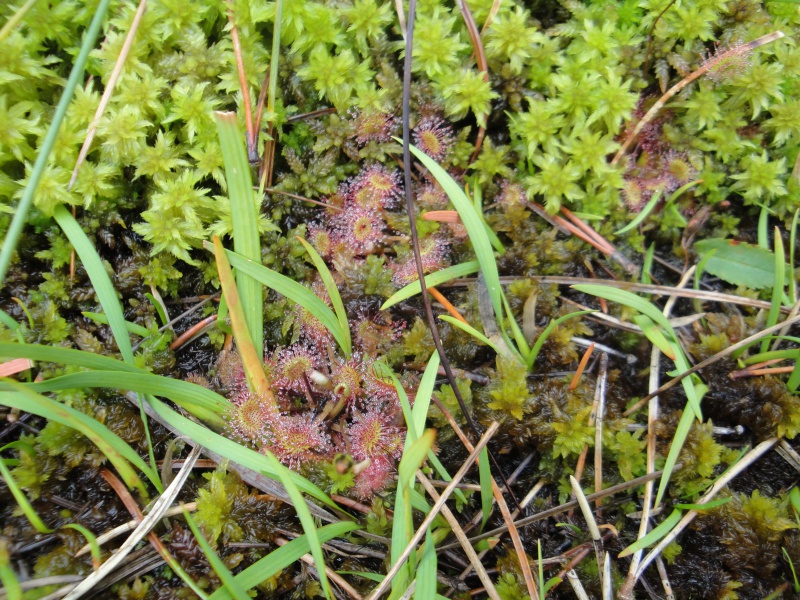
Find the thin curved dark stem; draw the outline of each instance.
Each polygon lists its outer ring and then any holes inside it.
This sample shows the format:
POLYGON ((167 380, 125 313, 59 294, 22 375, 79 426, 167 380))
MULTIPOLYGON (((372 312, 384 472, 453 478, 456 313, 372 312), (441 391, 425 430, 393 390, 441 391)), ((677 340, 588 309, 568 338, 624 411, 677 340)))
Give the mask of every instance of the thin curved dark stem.
MULTIPOLYGON (((416 0, 410 0, 407 24, 405 56, 404 62, 402 120, 403 128, 403 160, 406 203, 410 227, 412 245, 419 281, 424 283, 424 273, 416 224, 414 202, 412 190, 410 140, 410 94, 412 49, 416 7, 416 0)), ((453 371, 444 351, 427 290, 422 296, 426 317, 443 369, 468 425, 476 440, 480 437, 477 426, 469 412, 457 385, 453 371)), ((509 494, 517 507, 522 510, 502 470, 492 452, 487 449, 488 455, 509 494)))

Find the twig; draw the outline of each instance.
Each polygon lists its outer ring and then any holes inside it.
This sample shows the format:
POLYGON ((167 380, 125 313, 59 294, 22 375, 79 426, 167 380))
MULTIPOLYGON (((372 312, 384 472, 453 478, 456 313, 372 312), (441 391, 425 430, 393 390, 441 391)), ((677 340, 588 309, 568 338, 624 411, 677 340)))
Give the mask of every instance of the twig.
POLYGON ((196 323, 177 338, 170 344, 170 350, 175 350, 179 348, 195 336, 202 332, 203 330, 217 321, 218 315, 215 313, 196 323))
POLYGON ((743 45, 734 47, 707 62, 692 73, 684 78, 666 92, 662 96, 650 109, 639 122, 626 139, 611 162, 612 166, 616 165, 645 126, 652 121, 655 116, 668 101, 688 85, 732 56, 745 54, 763 45, 784 37, 783 31, 775 31, 743 45))
MULTIPOLYGON (((397 557, 397 561, 390 569, 384 578, 368 596, 368 600, 376 600, 389 586, 411 553, 424 536, 426 531, 440 511, 442 507, 454 490, 458 482, 462 479, 482 450, 500 426, 494 421, 481 438, 470 455, 453 477, 452 481, 442 493, 401 554, 397 557)), ((414 22, 409 18, 410 23, 414 22)))

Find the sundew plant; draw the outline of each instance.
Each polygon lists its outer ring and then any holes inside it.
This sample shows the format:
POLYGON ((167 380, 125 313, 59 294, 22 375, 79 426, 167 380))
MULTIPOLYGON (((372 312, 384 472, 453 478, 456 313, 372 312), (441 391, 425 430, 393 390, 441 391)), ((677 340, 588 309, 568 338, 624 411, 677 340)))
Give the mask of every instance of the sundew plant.
POLYGON ((797 231, 800 209, 800 12, 795 2, 738 0, 487 0, 396 2, 385 0, 16 0, 0 5, 0 473, 0 580, 6 598, 79 597, 91 589, 110 598, 388 597, 636 597, 652 591, 684 597, 761 598, 800 593, 800 495, 795 487, 800 433, 797 231))

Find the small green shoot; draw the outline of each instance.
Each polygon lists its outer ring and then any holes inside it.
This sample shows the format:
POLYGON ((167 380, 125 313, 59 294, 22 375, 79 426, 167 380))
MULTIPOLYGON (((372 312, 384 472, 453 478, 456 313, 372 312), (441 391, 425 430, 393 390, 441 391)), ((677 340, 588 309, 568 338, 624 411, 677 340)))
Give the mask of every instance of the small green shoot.
MULTIPOLYGON (((426 289, 432 287, 445 283, 457 278, 475 273, 479 270, 480 266, 478 261, 471 261, 451 266, 425 276, 424 281, 426 289)), ((417 280, 403 287, 387 299, 381 307, 381 310, 386 310, 399 303, 421 293, 420 282, 417 280)))
POLYGON ((793 582, 793 588, 795 593, 800 593, 800 582, 798 579, 796 571, 793 562, 786 549, 783 547, 781 547, 782 553, 788 564, 790 568, 792 574, 793 582))
POLYGON ((665 520, 652 530, 622 551, 618 556, 622 558, 629 556, 640 550, 648 547, 656 543, 668 534, 675 527, 682 517, 682 511, 675 509, 665 520))
POLYGON ((550 334, 562 323, 572 318, 585 314, 596 312, 592 310, 584 310, 567 314, 551 321, 538 337, 529 354, 527 360, 527 367, 530 372, 540 351, 550 334))
POLYGON ((0 540, 0 582, 2 583, 6 600, 22 600, 23 596, 21 587, 18 579, 12 568, 9 551, 5 540, 0 540))
MULTIPOLYGON (((767 315, 766 327, 770 327, 776 324, 779 317, 785 281, 785 257, 783 243, 779 229, 775 226, 774 235, 774 278, 770 308, 767 315)), ((761 341, 760 352, 765 352, 769 347, 769 339, 765 339, 761 341)))

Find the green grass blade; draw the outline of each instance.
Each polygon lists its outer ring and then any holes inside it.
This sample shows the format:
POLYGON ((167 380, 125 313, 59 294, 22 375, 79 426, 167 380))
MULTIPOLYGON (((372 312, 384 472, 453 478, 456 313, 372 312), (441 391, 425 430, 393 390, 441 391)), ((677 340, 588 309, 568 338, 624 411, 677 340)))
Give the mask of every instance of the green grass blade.
POLYGON ((757 236, 758 246, 768 251, 769 251, 768 228, 768 223, 769 211, 766 206, 762 205, 759 215, 757 230, 757 236))
POLYGON ((793 393, 797 391, 798 387, 800 387, 800 358, 795 360, 794 368, 787 381, 787 388, 793 393))
POLYGON ((623 234, 633 229, 645 220, 654 209, 660 198, 664 189, 660 188, 656 190, 651 198, 639 213, 629 224, 614 232, 615 235, 623 234))
POLYGON ((481 497, 482 517, 480 531, 484 528, 491 514, 493 505, 493 496, 491 467, 488 453, 488 449, 484 448, 479 455, 479 482, 481 490, 481 497))
MULTIPOLYGON (((198 418, 212 421, 214 425, 222 427, 224 423, 223 417, 231 407, 229 401, 213 391, 190 382, 150 374, 107 371, 88 371, 70 374, 35 383, 25 384, 27 388, 40 393, 76 388, 108 388, 126 390, 168 398, 198 418)), ((4 389, 0 383, 0 390, 4 389)))
MULTIPOLYGON (((785 257, 784 248, 780 231, 776 226, 774 232, 774 254, 775 274, 770 308, 767 315, 766 327, 768 328, 776 324, 779 316, 785 283, 785 257)), ((761 344, 760 348, 761 352, 767 351, 770 343, 768 339, 764 339, 761 344)))
POLYGON ((669 517, 644 536, 626 548, 619 554, 619 558, 623 558, 631 555, 638 551, 654 544, 664 537, 675 527, 682 517, 682 512, 679 510, 673 510, 669 517))
POLYGON ((83 351, 59 347, 34 344, 23 344, 0 342, 0 356, 7 358, 28 358, 36 361, 57 363, 97 370, 115 370, 138 373, 146 373, 145 370, 112 358, 83 351))
MULTIPOLYGON (((147 337, 153 333, 153 332, 142 326, 128 321, 124 321, 125 328, 130 333, 143 337, 147 337)), ((104 314, 85 311, 83 310, 82 315, 97 323, 106 325, 109 324, 108 318, 104 314)))
POLYGON ((439 315, 439 319, 440 319, 471 335, 484 344, 490 347, 498 354, 503 354, 503 350, 483 334, 471 326, 457 319, 448 315, 439 315))
POLYGON ((0 251, 0 286, 3 283, 14 252, 27 219, 37 188, 53 149, 58 134, 77 85, 82 82, 84 70, 89 55, 94 46, 111 0, 100 0, 92 21, 83 38, 79 54, 76 58, 45 138, 40 148, 26 187, 16 208, 14 216, 9 226, 0 251))
POLYGON ((21 587, 18 579, 12 568, 6 540, 0 540, 0 582, 2 583, 6 600, 22 600, 23 596, 21 587))
POLYGON ((240 273, 246 273, 277 292, 303 307, 321 322, 331 333, 343 351, 349 344, 340 329, 339 321, 330 307, 310 290, 301 284, 273 270, 251 261, 232 251, 226 249, 226 254, 232 266, 240 273))
POLYGON ((4 460, 0 457, 0 473, 8 488, 15 500, 19 508, 34 528, 40 533, 45 534, 52 533, 54 530, 46 526, 34 509, 24 492, 17 484, 7 467, 4 460))
MULTIPOLYGON (((467 262, 445 268, 425 276, 424 281, 426 288, 433 287, 460 277, 472 274, 478 271, 480 268, 478 261, 469 261, 467 262)), ((388 298, 381 307, 381 310, 385 310, 403 301, 421 293, 420 282, 417 280, 405 286, 388 298)))
POLYGON ((350 333, 350 329, 348 317, 339 292, 332 275, 329 269, 322 258, 314 248, 305 240, 298 236, 297 239, 302 243, 312 260, 318 272, 327 291, 339 323, 342 337, 347 343, 347 347, 342 349, 346 356, 350 357, 352 353, 352 345, 350 333))
POLYGON ((665 355, 674 361, 676 357, 673 347, 658 327, 649 317, 642 315, 636 315, 631 318, 641 329, 645 336, 665 355))
POLYGON ((718 498, 703 504, 689 503, 677 503, 673 506, 678 509, 689 510, 698 510, 696 511, 709 510, 721 506, 729 502, 733 498, 729 496, 730 497, 718 498))
POLYGON ((87 528, 77 523, 69 523, 71 524, 64 525, 63 528, 74 529, 83 535, 89 546, 93 564, 99 567, 102 561, 102 555, 100 547, 94 534, 87 528))
POLYGON ((414 155, 428 170, 434 178, 442 187, 458 213, 466 229, 482 271, 495 313, 498 318, 502 318, 501 290, 498 270, 491 243, 484 226, 484 222, 462 189, 444 169, 422 151, 411 145, 410 150, 414 155))
POLYGON ((645 254, 643 265, 642 269, 641 280, 643 284, 648 285, 652 283, 651 274, 654 257, 655 247, 655 243, 652 243, 648 248, 645 254))
MULTIPOLYGON (((245 589, 250 589, 279 573, 280 571, 294 563, 310 551, 310 546, 306 535, 301 535, 283 546, 275 550, 235 576, 235 578, 241 587, 245 589)), ((324 543, 331 539, 342 536, 359 528, 357 524, 350 522, 340 522, 320 528, 317 532, 320 543, 324 543)), ((222 587, 209 596, 209 600, 232 600, 230 593, 222 587)))
POLYGON ((29 390, 23 385, 8 379, 3 381, 16 391, 0 394, 0 404, 35 414, 79 431, 100 449, 117 470, 128 488, 137 488, 143 497, 147 497, 147 492, 141 480, 130 465, 134 466, 147 476, 156 487, 160 487, 160 480, 157 473, 148 466, 131 447, 104 425, 92 418, 72 408, 29 390))
MULTIPOLYGON (((159 416, 163 418, 171 427, 212 451, 232 461, 275 480, 280 480, 277 472, 263 454, 241 445, 216 433, 209 429, 183 416, 160 401, 153 397, 148 397, 148 401, 159 416)), ((292 481, 300 491, 335 509, 339 507, 315 485, 299 475, 289 471, 292 481)))
POLYGON ((74 248, 85 268, 104 311, 123 360, 130 364, 134 364, 134 357, 121 306, 112 283, 99 256, 94 247, 75 219, 62 204, 54 210, 54 217, 74 248))
POLYGON ((156 298, 152 293, 147 292, 144 296, 148 299, 155 309, 157 313, 162 326, 166 326, 169 321, 165 306, 163 302, 160 298, 156 298))
POLYGON ((238 582, 206 539, 200 530, 194 519, 188 511, 184 509, 183 514, 194 536, 212 568, 219 578, 222 585, 231 595, 234 600, 251 600, 247 592, 238 582))
MULTIPOLYGON (((258 229, 258 212, 256 206, 250 169, 244 144, 239 131, 236 114, 232 112, 215 112, 215 117, 225 169, 228 193, 230 199, 233 233, 234 250, 246 258, 260 263, 261 259, 260 239, 258 229)), ((237 277, 237 286, 244 315, 256 352, 261 358, 264 354, 263 327, 263 295, 261 285, 251 275, 239 273, 237 277)))
POLYGON ((577 311, 563 316, 551 321, 544 330, 538 337, 531 350, 528 356, 527 365, 528 370, 531 371, 538 355, 545 341, 557 326, 569 319, 585 314, 596 312, 592 310, 586 310, 582 311, 577 311))
POLYGON ((430 528, 428 528, 420 562, 417 569, 416 578, 416 584, 414 592, 414 600, 434 600, 436 596, 437 582, 437 556, 433 538, 430 528))
POLYGON ((330 600, 333 596, 328 580, 325 568, 326 566, 321 545, 313 518, 307 506, 303 497, 295 483, 295 474, 279 462, 271 452, 267 451, 263 454, 288 492, 309 543, 311 553, 313 557, 321 586, 326 598, 330 600))
POLYGON ((797 240, 797 233, 798 221, 800 217, 800 209, 797 209, 794 214, 790 231, 789 270, 790 275, 789 282, 789 298, 790 304, 794 304, 797 300, 797 288, 798 282, 794 276, 795 268, 795 248, 797 240))
POLYGON ((254 343, 233 277, 231 269, 226 254, 218 237, 214 237, 214 249, 221 286, 224 295, 230 312, 231 324, 239 353, 243 364, 248 384, 255 392, 262 395, 267 402, 274 403, 269 383, 266 378, 262 364, 263 352, 259 352, 254 343))
POLYGON ((501 294, 506 316, 519 352, 522 356, 523 362, 527 361, 528 356, 530 352, 530 348, 521 329, 515 319, 512 311, 505 294, 501 294))
MULTIPOLYGON (((423 433, 428 411, 436 380, 440 363, 440 359, 438 352, 434 351, 427 363, 418 387, 413 408, 411 411, 412 420, 407 426, 415 428, 415 439, 423 433)), ((402 386, 398 380, 396 384, 402 386)))

